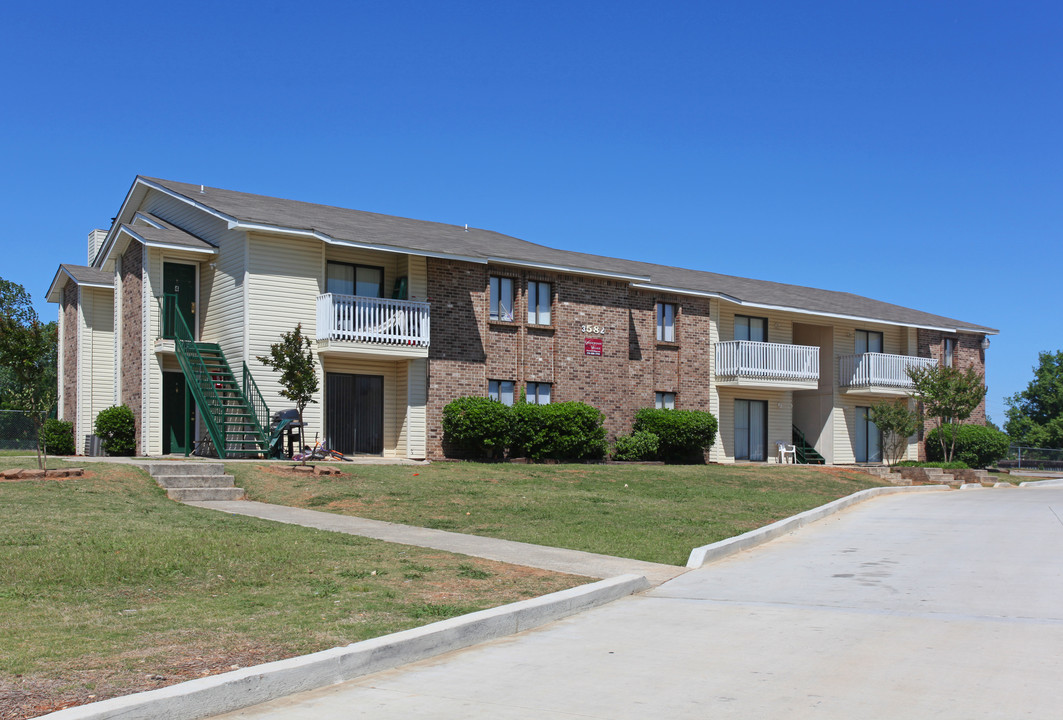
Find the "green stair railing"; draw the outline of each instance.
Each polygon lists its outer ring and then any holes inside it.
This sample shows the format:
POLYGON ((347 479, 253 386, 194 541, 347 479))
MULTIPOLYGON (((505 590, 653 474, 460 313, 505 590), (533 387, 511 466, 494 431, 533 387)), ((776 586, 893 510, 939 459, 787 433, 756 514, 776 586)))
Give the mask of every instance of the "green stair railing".
POLYGON ((223 459, 232 454, 254 454, 267 452, 268 442, 259 419, 263 412, 268 428, 268 409, 245 366, 244 388, 252 387, 257 397, 255 407, 237 385, 220 347, 196 342, 181 312, 176 309, 176 295, 166 294, 163 306, 163 337, 170 331, 175 342, 175 353, 189 389, 219 457, 223 459), (209 354, 214 366, 209 365, 203 353, 209 354))
POLYGON ((253 418, 257 421, 259 431, 263 431, 270 426, 270 414, 269 409, 245 361, 242 364, 242 385, 244 395, 253 411, 253 418))
POLYGON ((795 459, 798 464, 825 464, 825 459, 806 439, 803 433, 796 425, 792 425, 792 443, 795 448, 795 459))

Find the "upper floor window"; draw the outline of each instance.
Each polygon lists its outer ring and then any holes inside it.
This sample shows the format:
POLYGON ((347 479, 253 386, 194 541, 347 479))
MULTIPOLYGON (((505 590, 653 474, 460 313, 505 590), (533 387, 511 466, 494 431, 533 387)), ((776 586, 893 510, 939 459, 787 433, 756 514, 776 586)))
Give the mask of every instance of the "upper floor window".
POLYGON ((508 406, 514 405, 514 382, 502 380, 489 380, 488 394, 490 399, 498 401, 508 406))
POLYGON ((490 320, 513 321, 514 295, 514 286, 512 278, 492 276, 489 282, 490 320))
POLYGON ((742 341, 767 342, 767 319, 765 318, 736 315, 734 319, 734 340, 742 341))
POLYGON ((528 324, 548 325, 551 323, 551 286, 550 282, 534 281, 528 281, 528 324))
POLYGON ((945 367, 954 367, 954 360, 955 338, 944 338, 944 344, 943 363, 945 367))
POLYGON ((856 354, 872 353, 883 353, 883 333, 875 331, 855 330, 855 350, 856 354))
POLYGON ((551 395, 551 384, 542 382, 528 382, 526 389, 526 401, 531 404, 549 404, 551 395))
POLYGON ((656 392, 656 396, 655 407, 658 409, 674 409, 675 405, 676 393, 672 392, 656 392))
POLYGON ((383 297, 384 275, 384 268, 337 262, 327 262, 326 292, 337 294, 379 298, 383 297))
POLYGON ((657 303, 657 311, 656 340, 663 342, 675 342, 675 325, 676 305, 672 303, 657 303))

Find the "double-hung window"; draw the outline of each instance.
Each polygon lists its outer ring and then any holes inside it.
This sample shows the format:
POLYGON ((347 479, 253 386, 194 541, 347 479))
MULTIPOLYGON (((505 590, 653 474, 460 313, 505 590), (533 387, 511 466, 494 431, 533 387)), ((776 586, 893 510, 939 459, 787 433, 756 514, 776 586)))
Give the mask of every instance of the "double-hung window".
POLYGON ((855 350, 856 354, 872 353, 883 353, 883 333, 874 331, 855 330, 855 350))
POLYGON ((672 392, 656 392, 656 396, 655 407, 658 409, 674 409, 675 405, 676 393, 672 392))
POLYGON ((327 262, 326 292, 335 294, 379 298, 383 297, 384 271, 381 267, 366 266, 337 262, 327 262))
POLYGON ((502 380, 489 380, 488 394, 490 399, 498 401, 508 406, 514 405, 514 382, 502 380))
POLYGON ((954 361, 955 339, 951 338, 944 338, 944 346, 943 363, 945 367, 953 367, 954 361))
POLYGON ((740 315, 736 315, 734 319, 734 340, 742 341, 767 342, 767 319, 740 315))
POLYGON ((514 284, 512 278, 492 276, 489 281, 490 320, 511 322, 514 318, 514 284))
POLYGON ((551 325, 551 283, 542 281, 528 281, 528 324, 551 325))
POLYGON ((528 382, 526 388, 526 401, 531 404, 537 404, 541 405, 550 403, 551 391, 551 384, 542 382, 528 382))
POLYGON ((675 342, 675 325, 676 305, 672 303, 657 303, 657 314, 656 337, 657 341, 662 342, 675 342))

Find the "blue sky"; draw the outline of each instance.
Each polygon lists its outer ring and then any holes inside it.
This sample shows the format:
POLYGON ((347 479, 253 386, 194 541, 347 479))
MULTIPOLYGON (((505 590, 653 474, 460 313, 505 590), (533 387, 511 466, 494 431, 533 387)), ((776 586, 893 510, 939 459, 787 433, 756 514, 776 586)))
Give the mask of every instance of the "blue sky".
POLYGON ((7 3, 0 14, 4 101, 0 108, 0 203, 5 229, 0 276, 27 286, 44 318, 58 313, 42 298, 59 262, 85 263, 87 232, 110 223, 136 174, 490 229, 546 245, 851 292, 1001 329, 987 355, 990 416, 1003 421, 1003 398, 1027 386, 1038 351, 1063 348, 1059 294, 1063 216, 1063 4, 1046 2, 819 2, 396 2, 7 3))

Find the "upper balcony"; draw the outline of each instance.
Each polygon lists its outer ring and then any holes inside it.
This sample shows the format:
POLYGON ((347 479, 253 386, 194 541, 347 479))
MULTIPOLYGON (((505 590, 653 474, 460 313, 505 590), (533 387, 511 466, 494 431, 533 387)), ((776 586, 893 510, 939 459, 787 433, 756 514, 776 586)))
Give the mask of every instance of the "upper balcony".
POLYGON ((389 299, 327 293, 317 297, 317 324, 316 333, 319 353, 346 353, 416 357, 427 357, 430 340, 430 309, 428 302, 389 299))
POLYGON ((926 367, 935 365, 937 361, 932 358, 928 358, 878 353, 863 353, 865 354, 841 356, 839 384, 847 394, 888 395, 906 396, 913 388, 913 384, 906 371, 910 367, 926 367))
POLYGON ((717 342, 715 346, 716 362, 716 384, 726 386, 756 387, 787 390, 805 390, 818 388, 820 347, 748 341, 717 342))

